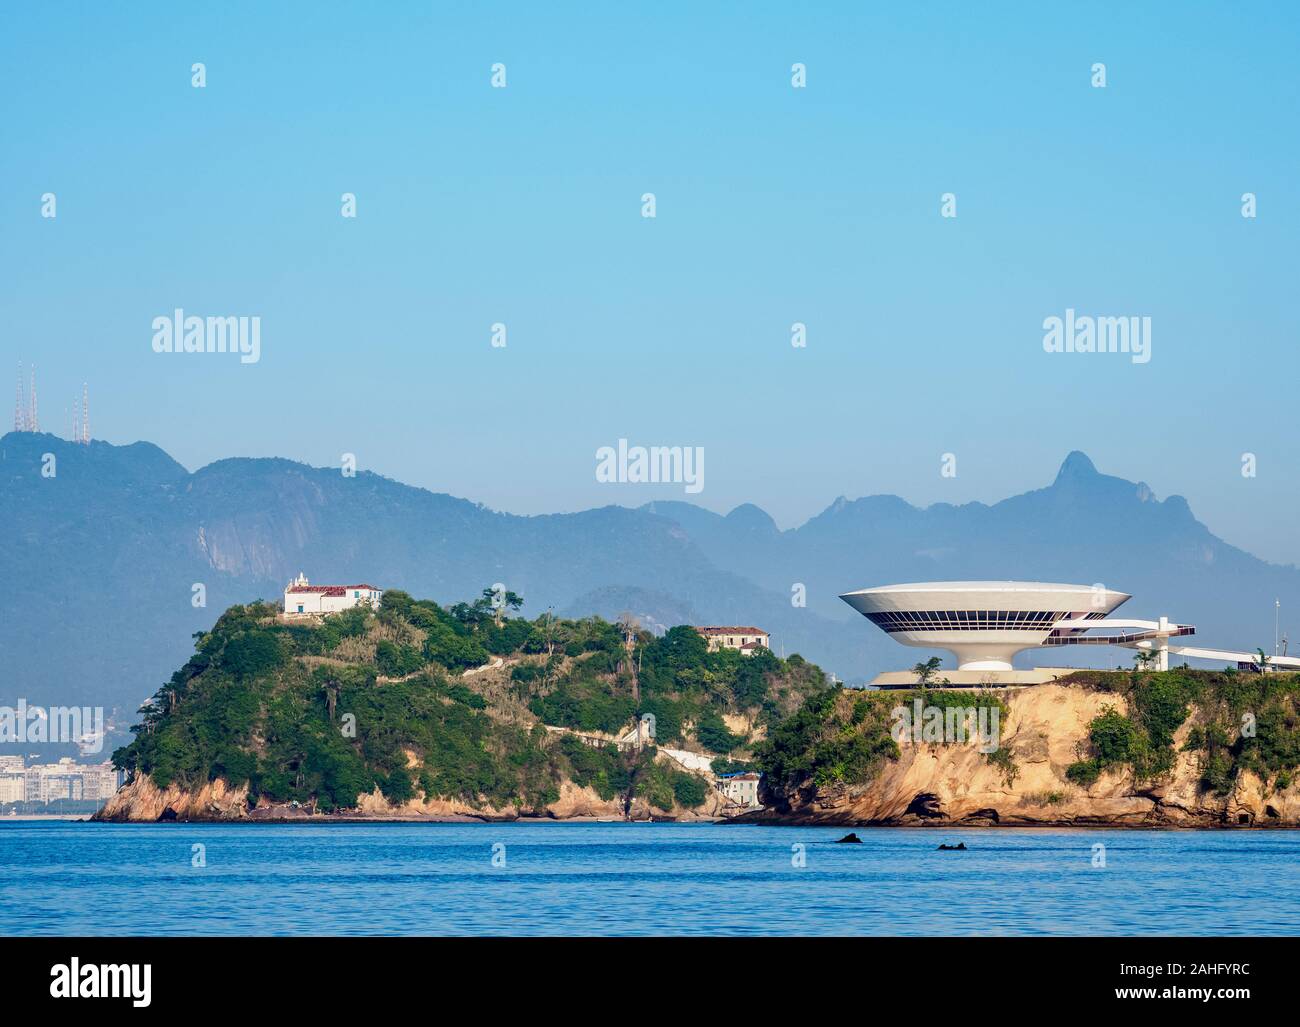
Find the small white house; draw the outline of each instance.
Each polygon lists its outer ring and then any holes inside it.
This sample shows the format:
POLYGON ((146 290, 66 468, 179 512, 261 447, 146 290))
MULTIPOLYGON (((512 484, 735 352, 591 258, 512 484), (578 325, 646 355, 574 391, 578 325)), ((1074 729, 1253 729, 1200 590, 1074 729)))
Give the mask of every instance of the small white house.
POLYGON ((760 774, 747 772, 734 774, 724 775, 719 779, 718 788, 731 801, 748 808, 757 808, 760 804, 758 793, 760 774))
POLYGON ((361 604, 369 605, 373 610, 378 608, 383 591, 369 584, 342 585, 311 585, 301 572, 284 590, 284 614, 289 615, 318 615, 339 612, 361 604))

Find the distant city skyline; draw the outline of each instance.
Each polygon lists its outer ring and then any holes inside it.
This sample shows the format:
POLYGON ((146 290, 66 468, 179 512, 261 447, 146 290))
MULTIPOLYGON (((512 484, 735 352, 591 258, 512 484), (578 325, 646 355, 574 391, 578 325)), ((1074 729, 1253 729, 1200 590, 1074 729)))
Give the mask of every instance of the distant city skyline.
POLYGON ((361 469, 519 514, 680 499, 720 512, 753 501, 789 529, 844 495, 897 494, 913 504, 993 502, 1049 483, 1069 450, 1084 450, 1103 472, 1186 497, 1196 517, 1223 539, 1265 559, 1299 565, 1300 443, 1286 397, 1297 377, 1292 245, 1300 225, 1294 72, 1300 14, 1291 7, 1171 13, 1112 4, 1080 10, 1009 4, 998 17, 956 7, 796 10, 777 5, 599 9, 568 19, 519 4, 483 9, 231 6, 218 10, 149 8, 147 34, 112 9, 88 9, 53 33, 39 8, 9 11, 0 45, 1 132, 10 144, 0 149, 0 376, 37 365, 41 428, 68 435, 70 406, 88 382, 92 436, 118 444, 151 440, 191 470, 229 456, 278 456, 331 467, 352 453, 361 469), (154 351, 153 322, 180 309, 203 317, 260 318, 260 359, 154 351), (705 487, 601 483, 596 452, 619 441, 704 451, 705 487), (1148 323, 1145 356, 1047 351, 1047 321, 1067 314, 1148 323))
POLYGON ((82 763, 68 756, 49 761, 28 763, 23 755, 3 754, 0 758, 0 805, 23 803, 49 804, 64 801, 106 801, 122 783, 122 774, 106 759, 96 763, 82 763))

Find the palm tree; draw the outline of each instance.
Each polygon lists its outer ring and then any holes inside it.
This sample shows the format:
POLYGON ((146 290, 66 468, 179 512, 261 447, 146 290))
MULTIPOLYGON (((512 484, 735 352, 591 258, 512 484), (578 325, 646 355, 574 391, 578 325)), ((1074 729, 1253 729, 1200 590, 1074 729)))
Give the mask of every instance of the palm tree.
POLYGON ((1151 664, 1155 662, 1157 655, 1153 650, 1145 649, 1136 651, 1134 659, 1137 670, 1144 671, 1150 668, 1151 664))
POLYGON ((625 665, 631 677, 632 692, 634 704, 639 710, 640 700, 638 669, 634 651, 640 628, 640 621, 629 611, 625 611, 618 617, 618 625, 623 637, 626 660, 625 665))

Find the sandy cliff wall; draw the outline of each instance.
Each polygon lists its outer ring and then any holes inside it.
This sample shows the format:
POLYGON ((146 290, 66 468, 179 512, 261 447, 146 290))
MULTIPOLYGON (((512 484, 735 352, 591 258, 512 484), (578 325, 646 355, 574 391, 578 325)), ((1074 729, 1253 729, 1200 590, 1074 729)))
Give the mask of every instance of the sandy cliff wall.
MULTIPOLYGON (((1281 792, 1268 793, 1256 774, 1244 772, 1227 798, 1199 791, 1199 756, 1179 751, 1173 774, 1162 782, 1137 784, 1128 769, 1105 772, 1091 787, 1080 787, 1067 780, 1065 770, 1079 758, 1078 746, 1086 741, 1089 723, 1108 706, 1127 713, 1124 698, 1076 686, 1042 685, 1003 694, 1010 713, 1001 725, 1002 742, 1014 752, 1015 776, 1010 782, 1003 769, 990 763, 974 744, 902 744, 900 760, 887 762, 881 772, 867 784, 803 788, 767 797, 772 808, 743 818, 752 821, 817 822, 840 824, 968 825, 1255 826, 1300 826, 1300 787, 1293 785, 1281 792)), ((1179 749, 1190 728, 1186 723, 1174 738, 1179 749)))
MULTIPOLYGON (((320 816, 312 807, 285 803, 273 804, 262 797, 254 808, 249 807, 247 786, 232 788, 220 779, 191 792, 175 785, 160 790, 147 775, 138 775, 110 799, 94 819, 121 822, 152 822, 162 820, 291 820, 320 816)), ((647 819, 706 820, 721 816, 724 802, 719 794, 711 791, 704 805, 695 810, 678 809, 669 814, 653 808, 643 799, 634 799, 627 811, 621 796, 603 800, 594 789, 563 781, 558 799, 545 807, 542 815, 558 819, 590 818, 606 820, 647 819)), ((397 806, 390 802, 378 790, 360 797, 355 809, 331 815, 331 819, 494 820, 513 820, 525 815, 535 815, 510 804, 502 807, 445 799, 413 800, 397 806)))
POLYGON ((193 820, 197 819, 228 820, 245 818, 249 815, 247 787, 229 788, 224 780, 219 779, 191 792, 174 785, 160 790, 147 775, 139 775, 113 795, 93 819, 113 821, 155 821, 165 819, 193 820))
MULTIPOLYGON (((1124 697, 1075 685, 1042 685, 1002 694, 1009 713, 1001 722, 1001 743, 1013 752, 1014 774, 990 762, 975 744, 903 743, 898 761, 891 760, 866 784, 816 787, 809 784, 765 796, 769 808, 737 818, 746 821, 795 823, 1002 826, 1062 825, 1081 826, 1300 826, 1300 783, 1272 791, 1252 772, 1242 772, 1227 797, 1200 789, 1201 770, 1198 753, 1178 751, 1173 772, 1161 781, 1137 783, 1128 768, 1105 771, 1093 785, 1084 788, 1066 779, 1066 769, 1079 758, 1091 721, 1109 706, 1128 713, 1124 697)), ((96 818, 117 821, 297 819, 316 815, 310 807, 270 804, 264 798, 250 810, 246 787, 232 788, 220 779, 192 792, 174 786, 161 790, 142 774, 115 795, 96 818)), ((528 813, 512 805, 500 807, 440 799, 393 805, 377 792, 360 797, 357 808, 339 817, 512 820, 528 813)), ((541 814, 556 818, 634 819, 670 818, 638 798, 625 810, 623 796, 603 799, 593 790, 565 780, 558 796, 541 814)), ((721 796, 713 790, 699 810, 674 810, 671 819, 713 819, 727 815, 721 796)), ((1192 717, 1174 736, 1179 751, 1191 727, 1192 717)))

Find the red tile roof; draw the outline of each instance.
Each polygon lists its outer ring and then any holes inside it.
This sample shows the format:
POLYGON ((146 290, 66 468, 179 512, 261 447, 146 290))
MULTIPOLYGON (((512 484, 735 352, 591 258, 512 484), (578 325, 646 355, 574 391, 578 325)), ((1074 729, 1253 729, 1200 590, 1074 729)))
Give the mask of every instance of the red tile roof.
POLYGON ((319 593, 325 596, 334 597, 345 596, 348 590, 361 590, 380 591, 376 587, 368 584, 357 584, 340 586, 334 585, 318 585, 292 586, 285 591, 289 594, 319 593))
POLYGON ((749 626, 696 626, 695 630, 702 635, 745 634, 757 634, 764 635, 769 634, 758 627, 749 626))

